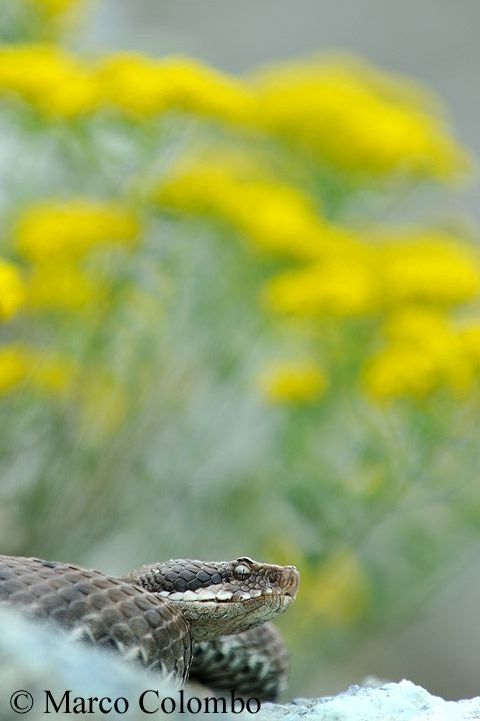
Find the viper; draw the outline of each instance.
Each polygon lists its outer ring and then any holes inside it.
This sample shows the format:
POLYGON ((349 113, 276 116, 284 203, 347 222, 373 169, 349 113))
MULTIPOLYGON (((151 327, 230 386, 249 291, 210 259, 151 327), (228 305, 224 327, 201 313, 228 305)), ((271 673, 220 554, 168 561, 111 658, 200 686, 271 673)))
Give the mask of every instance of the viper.
POLYGON ((288 654, 280 634, 270 621, 289 607, 295 598, 299 583, 299 574, 295 567, 266 564, 244 557, 229 561, 210 562, 180 559, 146 565, 119 578, 70 564, 33 558, 0 556, 0 602, 12 605, 28 616, 61 626, 75 639, 114 650, 125 658, 184 684, 190 678, 220 693, 232 689, 245 696, 254 696, 262 700, 275 700, 285 686, 288 668, 288 654))

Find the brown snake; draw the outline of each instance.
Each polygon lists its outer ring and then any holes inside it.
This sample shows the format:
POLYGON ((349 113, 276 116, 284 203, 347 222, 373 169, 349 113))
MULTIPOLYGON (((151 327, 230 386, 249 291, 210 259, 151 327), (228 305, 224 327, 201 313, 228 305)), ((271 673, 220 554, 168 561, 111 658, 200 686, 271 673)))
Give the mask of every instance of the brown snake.
POLYGON ((34 618, 52 621, 70 632, 74 638, 115 650, 126 659, 136 661, 148 668, 183 682, 190 678, 220 692, 232 689, 245 696, 255 696, 262 700, 274 700, 285 686, 288 663, 287 653, 279 633, 269 621, 276 615, 285 611, 295 598, 300 577, 294 566, 285 567, 256 562, 246 557, 227 562, 207 562, 192 560, 174 560, 145 566, 121 578, 114 578, 94 570, 87 570, 73 565, 32 558, 0 556, 0 601, 14 606, 34 618))

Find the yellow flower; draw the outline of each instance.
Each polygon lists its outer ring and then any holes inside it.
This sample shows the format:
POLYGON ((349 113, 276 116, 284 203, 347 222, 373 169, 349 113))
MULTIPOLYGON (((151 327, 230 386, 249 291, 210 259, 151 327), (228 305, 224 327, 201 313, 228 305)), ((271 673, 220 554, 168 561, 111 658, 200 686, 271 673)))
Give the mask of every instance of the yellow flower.
POLYGON ((158 60, 137 54, 124 53, 106 57, 98 67, 97 78, 103 89, 102 94, 105 102, 136 118, 146 118, 177 109, 217 119, 237 122, 251 114, 252 97, 246 86, 239 81, 201 64, 197 61, 185 58, 171 58, 158 60))
POLYGON ((293 362, 275 363, 265 369, 259 379, 260 389, 268 400, 276 404, 293 404, 317 401, 326 391, 328 384, 327 377, 321 368, 310 360, 300 362, 293 362))
POLYGON ((320 58, 274 66, 256 77, 258 108, 257 125, 267 131, 282 136, 299 145, 322 162, 331 164, 349 173, 369 174, 383 176, 394 174, 445 180, 456 176, 466 165, 466 154, 451 137, 443 120, 432 112, 426 94, 413 87, 411 83, 387 76, 357 60, 324 60, 320 58))
POLYGON ((14 264, 0 259, 0 322, 10 320, 18 311, 23 305, 25 298, 25 291, 24 284, 20 272, 14 264))
POLYGON ((392 236, 379 252, 379 272, 383 276, 386 298, 392 303, 421 302, 448 306, 466 302, 479 295, 480 289, 480 264, 478 254, 473 248, 449 235, 439 232, 420 232, 403 235, 392 236))
POLYGON ((429 355, 423 355, 415 347, 406 345, 395 345, 386 348, 375 356, 368 364, 365 375, 365 383, 368 393, 378 400, 390 400, 394 398, 409 397, 421 398, 425 397, 438 388, 440 380, 436 358, 429 355))
POLYGON ((247 236, 253 247, 275 254, 280 254, 302 259, 318 258, 331 249, 351 241, 348 232, 327 223, 319 214, 312 198, 293 186, 273 179, 259 163, 250 162, 245 158, 219 154, 214 162, 208 157, 178 167, 153 193, 153 200, 163 207, 184 214, 195 214, 209 216, 230 224, 247 236))
POLYGON ((351 263, 334 260, 283 273, 275 277, 266 284, 263 295, 266 307, 274 312, 302 316, 325 316, 342 317, 369 314, 375 309, 379 300, 379 289, 376 275, 367 264, 352 259, 351 263))
POLYGON ((63 263, 81 259, 96 248, 115 244, 129 248, 136 246, 140 232, 138 220, 134 214, 117 203, 99 202, 84 200, 67 201, 49 201, 41 202, 26 209, 18 220, 15 231, 16 247, 25 259, 35 263, 51 262, 63 263))
POLYGON ((16 389, 24 381, 28 374, 29 368, 29 362, 25 355, 23 347, 19 345, 9 345, 0 347, 0 395, 6 394, 16 389))
POLYGON ((26 294, 26 307, 32 311, 58 310, 72 312, 87 310, 94 307, 97 309, 104 302, 106 289, 95 282, 83 271, 73 266, 65 265, 41 265, 31 270, 28 280, 26 294))
POLYGON ((462 324, 458 329, 458 334, 459 340, 466 354, 473 364, 476 370, 480 370, 480 322, 472 323, 471 321, 462 324))
POLYGON ((75 377, 75 366, 71 361, 36 348, 21 344, 11 344, 0 347, 0 394, 4 395, 21 387, 28 387, 48 395, 60 395, 64 393, 71 387, 75 377))
POLYGON ((0 46, 0 95, 16 97, 32 105, 41 113, 49 117, 72 118, 88 113, 96 108, 99 100, 97 83, 90 70, 55 46, 30 44, 32 45, 8 45, 0 46))
POLYGON ((70 12, 80 4, 81 0, 33 0, 33 5, 37 7, 39 11, 46 14, 51 17, 55 17, 64 15, 70 12))
POLYGON ((446 342, 451 336, 453 327, 449 317, 440 311, 420 306, 405 305, 387 318, 384 327, 384 332, 387 339, 392 342, 402 342, 415 344, 420 343, 424 345, 440 349, 445 347, 446 342))
POLYGON ((473 366, 453 325, 447 317, 437 312, 418 308, 405 308, 390 318, 386 330, 388 344, 369 360, 365 369, 364 382, 368 393, 378 400, 386 401, 403 397, 410 398, 423 399, 442 389, 457 396, 464 395, 471 387, 473 379, 473 366))

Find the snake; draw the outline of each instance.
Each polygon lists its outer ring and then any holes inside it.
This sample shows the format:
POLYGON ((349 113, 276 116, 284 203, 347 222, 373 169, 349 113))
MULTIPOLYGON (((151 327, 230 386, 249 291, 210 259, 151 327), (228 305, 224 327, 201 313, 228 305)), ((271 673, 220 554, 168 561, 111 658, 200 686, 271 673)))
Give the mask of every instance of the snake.
POLYGON ((118 578, 68 563, 47 561, 38 558, 0 555, 0 603, 13 606, 25 615, 61 627, 71 638, 119 653, 127 661, 134 662, 181 685, 194 681, 221 694, 232 689, 240 695, 275 701, 285 688, 289 663, 285 643, 270 619, 287 610, 295 598, 299 584, 299 574, 295 566, 282 566, 255 561, 248 557, 240 557, 232 561, 206 561, 179 559, 145 565, 118 578))

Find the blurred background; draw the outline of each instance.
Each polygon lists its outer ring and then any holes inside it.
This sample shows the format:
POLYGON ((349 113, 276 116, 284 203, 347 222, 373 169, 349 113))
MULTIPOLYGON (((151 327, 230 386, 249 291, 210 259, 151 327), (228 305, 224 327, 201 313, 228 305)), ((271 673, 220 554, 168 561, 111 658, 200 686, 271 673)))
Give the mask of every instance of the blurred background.
MULTIPOLYGON (((333 4, 324 0, 265 0, 261 3, 246 0, 240 4, 229 0, 205 0, 201 6, 194 0, 180 0, 174 4, 162 1, 140 0, 134 5, 126 0, 99 1, 80 42, 83 48, 137 50, 157 54, 190 54, 229 72, 244 73, 257 65, 329 50, 356 53, 388 71, 408 74, 438 92, 448 106, 459 137, 478 154, 480 146, 477 130, 480 100, 474 91, 479 53, 477 31, 480 20, 480 9, 474 1, 426 0, 420 8, 414 0, 398 3, 375 0, 341 0, 333 4)), ((478 178, 474 178, 462 195, 466 207, 479 217, 478 178)))
POLYGON ((0 0, 1 241, 0 246, 0 537, 2 552, 68 560, 118 573, 153 560, 174 557, 222 558, 246 555, 299 566, 303 585, 295 606, 279 621, 293 653, 290 695, 333 693, 372 674, 394 681, 405 677, 449 699, 477 695, 480 491, 479 486, 480 260, 478 254, 478 94, 473 91, 480 54, 477 38, 480 8, 470 0, 388 3, 377 0, 270 2, 122 0, 0 0))

